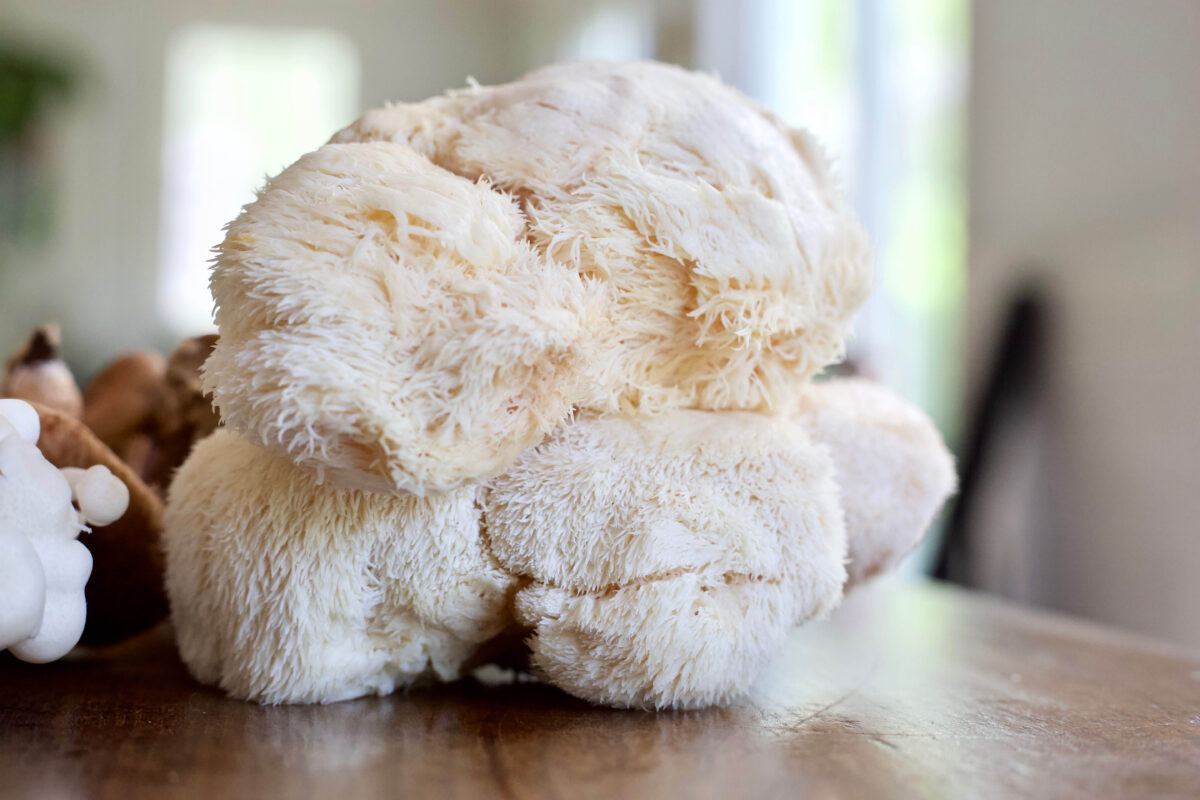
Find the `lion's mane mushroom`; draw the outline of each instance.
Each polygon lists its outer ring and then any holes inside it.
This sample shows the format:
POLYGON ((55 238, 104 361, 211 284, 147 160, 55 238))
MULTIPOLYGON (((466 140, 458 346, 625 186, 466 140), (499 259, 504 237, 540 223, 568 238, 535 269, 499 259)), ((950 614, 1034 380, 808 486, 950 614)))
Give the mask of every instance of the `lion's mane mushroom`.
POLYGON ((508 602, 516 579, 498 566, 481 539, 483 489, 471 486, 428 497, 398 496, 344 489, 319 480, 286 458, 251 444, 233 433, 221 429, 198 445, 172 487, 167 520, 167 587, 174 601, 172 612, 182 656, 195 676, 239 696, 266 702, 326 702, 372 693, 385 693, 428 675, 444 680, 454 679, 479 644, 499 634, 508 622, 508 602), (264 552, 277 556, 264 562, 264 552))
POLYGON ((383 142, 323 146, 274 178, 229 229, 212 282, 221 336, 205 367, 205 382, 225 423, 251 440, 345 485, 375 491, 439 492, 497 474, 568 415, 597 358, 595 342, 601 335, 600 293, 571 267, 549 259, 527 240, 525 219, 510 196, 440 168, 412 149, 383 142))
POLYGON ((817 389, 811 378, 841 356, 854 314, 870 290, 870 251, 815 142, 712 78, 657 64, 577 64, 546 68, 506 86, 470 88, 430 100, 372 111, 272 179, 229 227, 211 278, 220 334, 203 382, 227 426, 198 445, 171 485, 166 520, 167 586, 181 653, 195 675, 240 696, 266 702, 329 701, 457 675, 522 625, 536 674, 576 696, 615 706, 688 708, 729 702, 748 686, 794 626, 829 611, 852 581, 890 566, 915 542, 954 484, 948 453, 926 419, 897 398, 849 386, 844 391, 817 389))
POLYGON ((554 684, 594 702, 627 707, 693 707, 727 702, 744 690, 790 629, 835 607, 842 594, 846 540, 833 468, 826 450, 811 443, 803 429, 783 417, 684 410, 638 422, 618 417, 582 417, 522 456, 510 471, 495 481, 485 510, 491 547, 502 567, 528 580, 516 598, 517 619, 531 629, 532 667, 554 684))
POLYGON ((839 193, 819 144, 713 78, 658 64, 616 64, 596 62, 550 67, 506 86, 465 90, 415 105, 397 105, 372 111, 333 137, 333 142, 386 142, 412 148, 438 167, 508 194, 527 222, 526 237, 555 264, 563 264, 604 286, 614 355, 600 394, 582 399, 584 405, 609 414, 677 408, 784 410, 811 376, 840 357, 852 318, 871 288, 869 249, 861 226, 839 193))
POLYGON ((942 503, 956 487, 955 465, 938 432, 928 417, 887 388, 861 378, 814 383, 803 397, 794 419, 831 453, 841 492, 849 543, 847 567, 850 587, 861 583, 871 577, 891 569, 920 542, 942 503))

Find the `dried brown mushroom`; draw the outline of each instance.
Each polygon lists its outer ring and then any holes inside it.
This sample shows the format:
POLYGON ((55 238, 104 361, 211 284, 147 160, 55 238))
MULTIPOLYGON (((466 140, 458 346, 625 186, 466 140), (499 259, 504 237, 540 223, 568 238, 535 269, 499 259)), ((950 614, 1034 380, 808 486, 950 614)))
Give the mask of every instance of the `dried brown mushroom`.
POLYGON ((150 352, 134 352, 120 357, 105 367, 86 388, 83 419, 112 450, 131 466, 148 485, 164 495, 174 472, 188 455, 194 442, 214 431, 220 420, 201 388, 201 368, 215 344, 216 335, 207 335, 185 339, 167 361, 150 352))
POLYGON ((116 641, 147 628, 164 618, 167 609, 163 586, 163 556, 160 543, 163 503, 159 496, 80 420, 36 402, 32 403, 41 420, 41 435, 37 444, 45 458, 59 468, 71 467, 88 468, 98 464, 106 467, 129 488, 129 506, 124 515, 111 524, 84 534, 80 539, 93 555, 93 571, 86 587, 88 617, 81 643, 94 645, 116 641))
POLYGON ((69 368, 60 358, 61 332, 57 323, 47 323, 34 330, 28 339, 6 362, 3 379, 0 383, 0 396, 35 402, 77 418, 83 414, 83 401, 79 388, 69 368))
POLYGON ((118 357, 93 378, 84 391, 83 422, 110 448, 143 477, 153 443, 152 428, 157 411, 164 401, 167 368, 165 360, 158 353, 138 351, 118 357))
POLYGON ((181 465, 191 451, 193 444, 213 432, 219 424, 219 417, 201 387, 201 369, 216 343, 217 335, 205 335, 191 338, 183 341, 167 361, 163 400, 155 409, 152 432, 155 445, 143 474, 148 483, 165 491, 175 470, 181 465))
POLYGON ((190 452, 193 442, 212 432, 220 421, 201 389, 200 369, 215 343, 216 336, 199 336, 184 341, 167 361, 154 352, 140 351, 122 355, 103 368, 81 393, 69 369, 58 355, 62 337, 58 324, 39 326, 9 360, 0 384, 0 395, 28 401, 37 411, 42 424, 38 446, 45 458, 59 468, 105 466, 130 490, 129 508, 121 518, 80 537, 93 556, 94 567, 86 588, 88 616, 81 643, 101 644, 118 640, 153 625, 166 615, 166 602, 163 590, 163 558, 160 542, 164 493, 174 471, 190 452))

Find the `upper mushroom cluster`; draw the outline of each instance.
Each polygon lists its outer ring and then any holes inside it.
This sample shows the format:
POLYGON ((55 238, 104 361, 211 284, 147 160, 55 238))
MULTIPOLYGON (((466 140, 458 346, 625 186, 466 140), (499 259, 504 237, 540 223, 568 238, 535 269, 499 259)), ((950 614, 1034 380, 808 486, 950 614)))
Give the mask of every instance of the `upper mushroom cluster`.
POLYGON ((710 77, 659 64, 584 64, 554 66, 502 87, 462 89, 427 101, 372 111, 271 181, 228 230, 212 280, 221 339, 207 366, 206 384, 227 423, 253 440, 349 487, 423 494, 497 475, 575 410, 629 415, 674 409, 787 411, 811 376, 840 357, 852 317, 871 287, 868 249, 861 228, 833 186, 828 164, 815 142, 710 77))

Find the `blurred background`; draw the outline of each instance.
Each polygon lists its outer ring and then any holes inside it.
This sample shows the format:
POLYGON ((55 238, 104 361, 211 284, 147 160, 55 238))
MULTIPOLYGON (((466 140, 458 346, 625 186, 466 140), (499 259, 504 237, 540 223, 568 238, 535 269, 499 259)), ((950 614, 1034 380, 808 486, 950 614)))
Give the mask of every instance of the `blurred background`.
POLYGON ((261 183, 372 105, 420 99, 474 79, 486 84, 511 80, 530 68, 560 60, 654 58, 712 72, 823 139, 876 247, 877 289, 861 318, 850 356, 857 369, 890 384, 931 413, 956 450, 963 475, 962 498, 911 568, 1025 601, 1200 647, 1200 156, 1200 4, 1189 0, 746 0, 607 0, 392 0, 205 0, 0 0, 0 350, 13 350, 36 323, 61 322, 66 359, 83 380, 116 353, 144 346, 169 352, 180 338, 212 329, 206 264, 221 230, 261 183))

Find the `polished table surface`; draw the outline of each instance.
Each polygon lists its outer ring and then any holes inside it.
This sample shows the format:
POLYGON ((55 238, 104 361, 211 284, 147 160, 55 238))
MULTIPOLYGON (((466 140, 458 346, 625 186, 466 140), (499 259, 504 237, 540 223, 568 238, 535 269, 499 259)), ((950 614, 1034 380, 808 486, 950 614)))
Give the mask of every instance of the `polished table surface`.
POLYGON ((800 629, 745 702, 734 708, 657 714, 594 708, 532 681, 490 685, 473 680, 391 696, 320 706, 262 707, 234 701, 192 682, 178 661, 165 627, 107 650, 78 653, 55 665, 29 666, 0 656, 0 797, 443 797, 997 797, 1200 797, 1200 660, 1162 645, 935 584, 873 587, 855 592, 829 620, 800 629))

